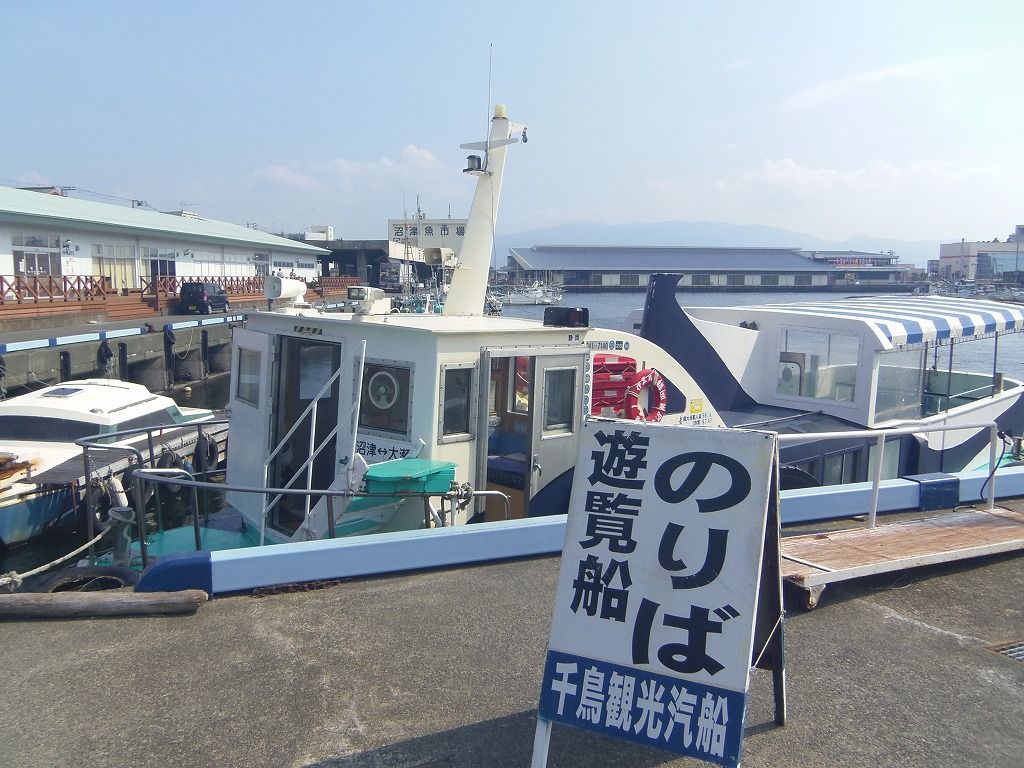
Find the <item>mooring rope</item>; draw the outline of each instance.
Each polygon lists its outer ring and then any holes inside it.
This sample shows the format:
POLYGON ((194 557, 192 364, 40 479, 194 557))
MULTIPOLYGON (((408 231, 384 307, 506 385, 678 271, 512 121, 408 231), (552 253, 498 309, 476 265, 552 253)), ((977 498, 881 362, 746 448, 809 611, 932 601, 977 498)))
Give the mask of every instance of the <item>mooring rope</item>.
POLYGON ((109 528, 102 531, 90 541, 75 550, 60 558, 30 571, 20 574, 15 571, 0 574, 0 592, 15 592, 19 590, 24 580, 45 571, 74 557, 98 542, 113 528, 109 528))

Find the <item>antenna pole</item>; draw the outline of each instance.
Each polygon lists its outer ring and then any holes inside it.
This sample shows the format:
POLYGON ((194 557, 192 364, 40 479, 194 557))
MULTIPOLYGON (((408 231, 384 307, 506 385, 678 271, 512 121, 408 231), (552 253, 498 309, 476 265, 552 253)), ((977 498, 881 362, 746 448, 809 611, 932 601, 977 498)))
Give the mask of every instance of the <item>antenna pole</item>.
POLYGON ((484 135, 489 136, 491 125, 492 110, 491 99, 492 70, 493 56, 493 42, 489 44, 488 84, 487 93, 487 102, 485 111, 486 119, 486 125, 484 135))

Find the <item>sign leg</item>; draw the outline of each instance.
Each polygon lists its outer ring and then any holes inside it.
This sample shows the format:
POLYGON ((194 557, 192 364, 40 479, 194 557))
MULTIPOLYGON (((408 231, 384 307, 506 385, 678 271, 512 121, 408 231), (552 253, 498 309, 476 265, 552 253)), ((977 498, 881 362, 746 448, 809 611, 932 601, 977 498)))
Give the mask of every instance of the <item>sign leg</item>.
POLYGON ((773 693, 775 709, 775 721, 777 725, 782 726, 786 724, 787 709, 786 698, 785 667, 781 664, 772 670, 773 682, 773 693))
POLYGON ((546 768, 550 738, 552 727, 552 721, 542 718, 538 714, 535 735, 531 768, 546 768))

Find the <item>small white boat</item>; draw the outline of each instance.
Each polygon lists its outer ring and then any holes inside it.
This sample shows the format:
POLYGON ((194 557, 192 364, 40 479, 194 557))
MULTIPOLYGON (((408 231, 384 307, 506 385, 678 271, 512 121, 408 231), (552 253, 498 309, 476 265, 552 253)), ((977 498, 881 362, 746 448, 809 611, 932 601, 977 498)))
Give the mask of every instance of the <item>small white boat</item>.
POLYGON ((212 410, 180 407, 169 397, 155 394, 142 385, 118 380, 87 379, 61 383, 0 402, 0 543, 8 546, 27 541, 59 523, 73 519, 77 498, 70 485, 39 482, 35 479, 65 462, 77 460, 80 466, 82 450, 74 441, 86 437, 145 427, 180 425, 211 418, 212 410))
POLYGON ((501 303, 509 305, 549 305, 560 304, 562 297, 562 290, 560 286, 543 283, 536 281, 531 285, 496 287, 492 289, 492 293, 501 299, 501 303))

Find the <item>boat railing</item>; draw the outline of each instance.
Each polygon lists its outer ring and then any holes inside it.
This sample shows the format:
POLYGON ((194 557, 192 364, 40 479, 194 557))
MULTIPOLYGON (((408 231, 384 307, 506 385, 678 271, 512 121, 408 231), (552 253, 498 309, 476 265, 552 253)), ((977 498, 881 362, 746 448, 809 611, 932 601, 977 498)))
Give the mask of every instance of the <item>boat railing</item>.
MULTIPOLYGON (((211 491, 299 497, 320 496, 326 499, 327 537, 336 538, 336 505, 354 499, 368 498, 393 499, 397 497, 422 499, 424 506, 424 524, 429 525, 434 516, 429 500, 438 497, 441 501, 435 524, 445 527, 455 524, 455 514, 476 499, 494 497, 503 502, 506 521, 511 518, 511 507, 508 495, 496 490, 474 490, 467 484, 452 483, 448 491, 396 491, 374 492, 346 489, 270 488, 199 480, 187 469, 147 467, 133 472, 133 481, 140 486, 135 499, 144 499, 142 492, 146 483, 158 487, 171 484, 190 489, 193 506, 192 522, 196 552, 202 549, 202 529, 200 521, 199 494, 211 491), (450 506, 450 514, 445 508, 446 501, 450 506)), ((144 505, 139 505, 143 511, 133 515, 140 539, 140 551, 143 567, 147 564, 146 543, 147 530, 145 522, 144 505)), ((154 498, 159 500, 161 494, 153 493, 154 498)))
MULTIPOLYGON (((138 512, 136 521, 139 528, 140 550, 144 566, 147 562, 145 506, 144 502, 146 489, 138 473, 147 466, 152 470, 164 471, 157 466, 161 456, 166 452, 166 443, 158 442, 159 438, 174 437, 180 439, 183 445, 189 444, 191 433, 195 429, 196 458, 199 464, 199 474, 205 474, 216 467, 207 466, 207 454, 201 447, 208 444, 208 440, 215 440, 207 432, 211 427, 228 425, 228 419, 212 419, 179 424, 142 427, 80 438, 74 442, 83 449, 83 458, 85 485, 83 496, 86 515, 86 533, 89 540, 94 538, 98 512, 93 495, 90 491, 94 484, 104 479, 95 475, 93 459, 96 453, 112 454, 128 458, 129 466, 137 468, 132 473, 132 499, 134 507, 138 512), (145 446, 122 444, 127 440, 143 436, 147 439, 145 446)), ((154 494, 156 518, 158 529, 163 530, 163 512, 160 494, 154 494)))
MULTIPOLYGON (((287 481, 286 485, 293 483, 304 473, 306 474, 306 488, 311 487, 313 463, 325 446, 331 443, 338 431, 337 424, 318 446, 316 442, 316 429, 318 408, 320 401, 331 389, 342 373, 340 366, 320 388, 307 407, 300 413, 291 427, 281 439, 265 460, 262 467, 263 485, 267 485, 269 478, 269 468, 278 456, 289 444, 290 438, 303 423, 308 416, 310 421, 308 455, 306 459, 287 481)), ((271 501, 269 495, 264 497, 264 507, 262 515, 264 521, 270 512, 282 499, 282 495, 275 495, 271 501)), ((305 497, 305 511, 308 515, 310 504, 310 496, 305 497)), ((261 530, 261 544, 263 534, 261 530)))
MULTIPOLYGON (((947 424, 919 424, 915 426, 907 426, 866 430, 842 431, 813 433, 817 440, 842 439, 874 439, 876 450, 871 457, 870 480, 872 484, 871 503, 866 520, 866 527, 873 528, 876 524, 885 442, 887 438, 915 434, 967 430, 989 430, 989 461, 990 475, 986 486, 986 501, 988 510, 994 509, 995 489, 995 476, 998 462, 999 428, 995 422, 986 422, 947 424)), ((807 434, 778 434, 779 444, 807 441, 807 434)))

